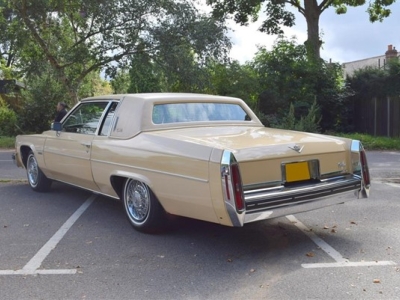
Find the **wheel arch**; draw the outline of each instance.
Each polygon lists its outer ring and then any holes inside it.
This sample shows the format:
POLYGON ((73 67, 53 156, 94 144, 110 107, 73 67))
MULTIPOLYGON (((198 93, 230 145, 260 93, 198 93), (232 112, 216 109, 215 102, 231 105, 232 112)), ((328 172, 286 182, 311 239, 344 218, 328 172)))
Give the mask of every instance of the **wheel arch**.
POLYGON ((152 185, 150 179, 140 174, 125 172, 119 172, 110 176, 110 182, 114 190, 120 199, 122 200, 122 193, 125 181, 131 179, 139 181, 145 184, 146 184, 149 189, 154 195, 158 199, 152 187, 152 185))
POLYGON ((21 160, 25 168, 27 167, 27 161, 30 151, 36 152, 34 146, 30 145, 21 145, 20 148, 21 160))

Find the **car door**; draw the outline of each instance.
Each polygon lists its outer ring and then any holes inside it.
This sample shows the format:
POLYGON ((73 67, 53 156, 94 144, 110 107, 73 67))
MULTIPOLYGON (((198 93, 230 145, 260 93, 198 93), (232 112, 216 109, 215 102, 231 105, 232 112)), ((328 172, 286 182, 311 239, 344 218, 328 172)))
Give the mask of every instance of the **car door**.
POLYGON ((63 129, 52 137, 48 137, 45 143, 44 152, 44 158, 46 167, 50 173, 52 178, 61 181, 88 189, 95 191, 99 190, 93 179, 90 160, 92 141, 94 137, 97 133, 106 109, 111 101, 92 101, 90 102, 83 102, 70 113, 63 122, 63 129))

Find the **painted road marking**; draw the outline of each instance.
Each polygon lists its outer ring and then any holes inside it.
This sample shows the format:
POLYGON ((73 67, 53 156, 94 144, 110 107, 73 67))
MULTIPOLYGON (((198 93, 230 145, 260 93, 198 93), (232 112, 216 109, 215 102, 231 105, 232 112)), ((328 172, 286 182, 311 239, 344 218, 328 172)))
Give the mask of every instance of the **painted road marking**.
POLYGON ((57 245, 73 225, 92 203, 98 195, 92 194, 71 216, 51 238, 21 270, 0 270, 0 275, 26 275, 49 274, 53 275, 56 274, 74 274, 78 271, 75 269, 59 269, 49 270, 39 269, 44 260, 57 245))
POLYGON ((379 266, 396 265, 396 263, 392 261, 372 261, 368 262, 364 261, 358 262, 351 262, 343 257, 341 254, 314 233, 296 218, 292 214, 285 217, 299 229, 311 239, 319 248, 325 252, 330 256, 337 262, 333 263, 325 263, 303 264, 300 265, 304 268, 317 268, 340 267, 350 267, 373 266, 379 266))
POLYGON ((386 185, 388 185, 392 187, 399 188, 400 188, 400 184, 390 183, 386 183, 386 185))

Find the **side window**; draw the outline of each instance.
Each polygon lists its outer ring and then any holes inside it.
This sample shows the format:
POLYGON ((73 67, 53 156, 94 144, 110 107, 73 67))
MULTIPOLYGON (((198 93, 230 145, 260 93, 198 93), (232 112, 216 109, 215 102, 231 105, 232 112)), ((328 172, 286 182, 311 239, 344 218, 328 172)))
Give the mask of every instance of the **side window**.
POLYGON ((77 107, 68 117, 63 123, 63 130, 67 132, 73 132, 83 134, 95 134, 96 130, 99 125, 101 117, 103 113, 109 102, 106 101, 102 102, 92 102, 84 103, 77 107))
POLYGON ((104 119, 103 124, 100 130, 99 135, 104 136, 108 136, 110 132, 113 118, 114 118, 114 114, 119 102, 113 102, 110 107, 104 119))

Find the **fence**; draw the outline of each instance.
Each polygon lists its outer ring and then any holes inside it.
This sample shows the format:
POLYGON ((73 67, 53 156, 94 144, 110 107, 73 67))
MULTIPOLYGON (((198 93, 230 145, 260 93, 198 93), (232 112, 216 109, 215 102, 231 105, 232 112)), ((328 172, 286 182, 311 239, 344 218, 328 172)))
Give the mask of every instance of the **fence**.
POLYGON ((359 99, 355 100, 354 126, 356 131, 361 133, 365 133, 376 136, 400 137, 400 96, 395 97, 390 97, 366 99, 359 99))

